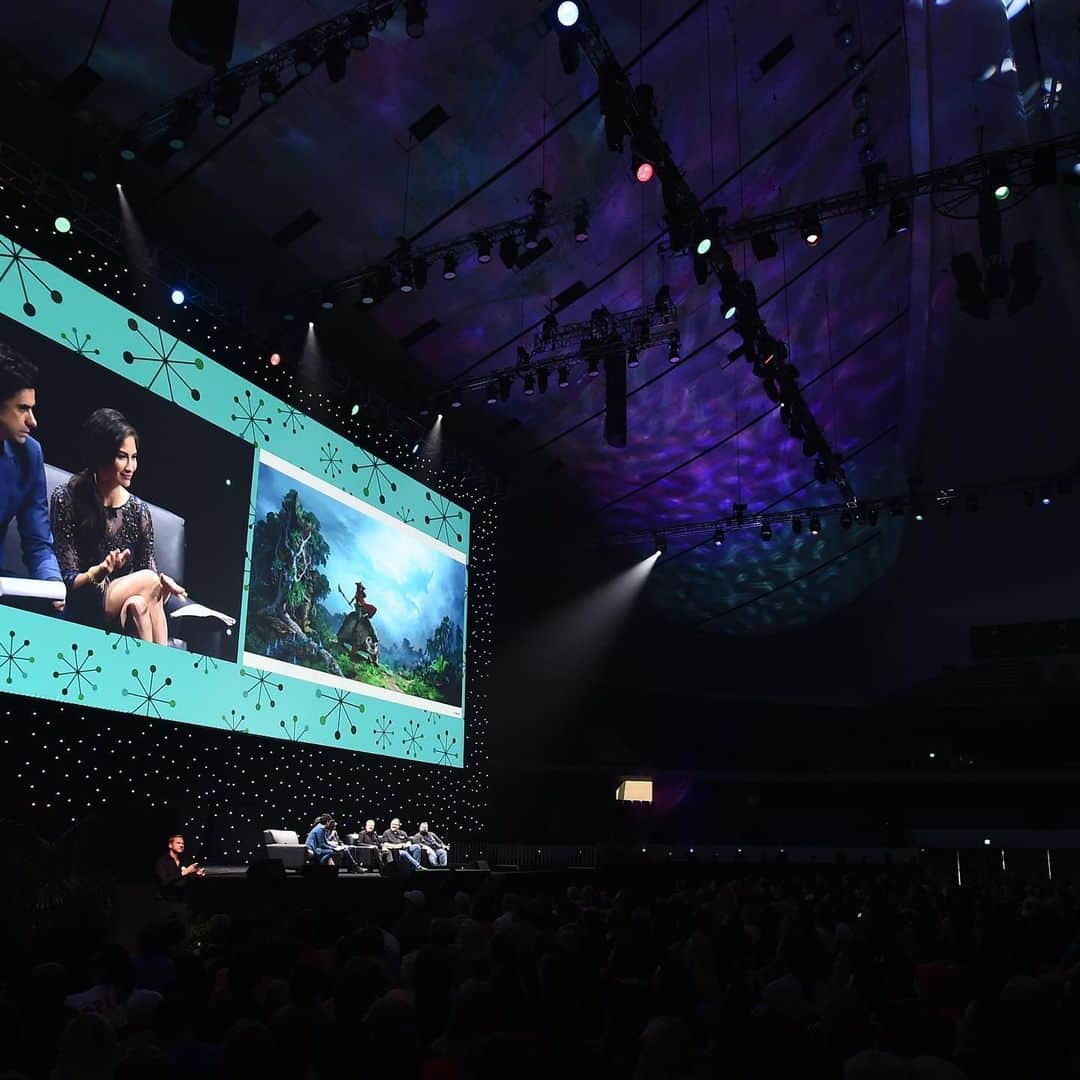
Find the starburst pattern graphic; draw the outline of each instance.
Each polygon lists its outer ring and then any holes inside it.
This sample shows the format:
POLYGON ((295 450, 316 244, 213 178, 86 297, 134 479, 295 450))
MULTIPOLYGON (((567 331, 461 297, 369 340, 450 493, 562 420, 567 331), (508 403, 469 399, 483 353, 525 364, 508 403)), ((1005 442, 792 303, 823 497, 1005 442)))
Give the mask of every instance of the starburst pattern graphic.
POLYGON ((294 435, 299 431, 303 431, 305 427, 303 422, 304 414, 292 407, 277 408, 278 415, 283 417, 282 422, 282 426, 288 430, 294 435))
POLYGON ((221 719, 224 728, 230 732, 243 733, 247 733, 247 729, 244 725, 245 717, 242 713, 238 715, 234 708, 228 715, 222 714, 221 719))
POLYGON ((193 666, 196 671, 201 671, 204 675, 209 673, 212 670, 216 670, 219 665, 216 659, 207 655, 197 655, 193 666))
POLYGON ((319 717, 320 724, 325 726, 328 722, 336 722, 336 727, 334 735, 335 740, 340 740, 342 724, 347 724, 352 735, 357 734, 357 728, 353 720, 353 716, 350 710, 356 710, 358 714, 366 712, 364 704, 353 701, 350 692, 340 690, 324 691, 320 689, 315 692, 317 697, 333 702, 327 712, 319 717))
POLYGON ((31 301, 28 286, 37 283, 54 303, 59 304, 63 302, 62 294, 57 290, 51 289, 34 267, 36 263, 48 265, 43 258, 28 253, 25 247, 0 236, 0 264, 3 268, 0 272, 0 285, 13 270, 17 276, 23 299, 22 311, 29 317, 35 317, 37 309, 31 301))
POLYGON ((320 463, 323 465, 324 473, 332 478, 336 478, 344 470, 341 461, 340 450, 328 442, 321 447, 320 463))
POLYGON ((446 765, 458 759, 459 753, 456 748, 457 744, 457 738, 451 736, 448 729, 436 736, 434 752, 435 752, 437 764, 446 765))
POLYGON ((451 503, 443 496, 427 491, 425 495, 426 499, 432 503, 432 513, 423 517, 426 525, 437 524, 437 539, 445 541, 449 541, 452 536, 460 543, 463 539, 462 535, 450 522, 462 519, 464 515, 463 511, 453 509, 451 503))
POLYGON ((366 451, 361 451, 367 460, 367 464, 353 463, 352 468, 353 472, 359 474, 367 474, 363 482, 362 494, 366 497, 370 497, 372 488, 376 488, 378 500, 381 504, 386 504, 386 491, 393 493, 397 491, 397 485, 389 476, 387 470, 388 466, 366 451))
POLYGON ((256 696, 255 711, 261 710, 264 699, 272 709, 276 705, 273 696, 274 691, 281 693, 284 689, 284 683, 272 683, 270 674, 265 672, 253 672, 243 668, 240 672, 241 677, 253 680, 253 684, 243 691, 242 695, 245 699, 254 693, 256 696))
POLYGON ((7 641, 0 644, 0 671, 4 671, 6 684, 12 684, 15 674, 24 679, 28 677, 27 666, 35 662, 35 658, 25 653, 30 646, 30 639, 25 639, 17 645, 15 641, 15 630, 10 630, 7 641))
POLYGON ((91 648, 80 658, 78 645, 73 643, 71 647, 71 656, 63 652, 57 653, 57 658, 62 666, 53 672, 53 678, 67 681, 61 689, 61 695, 66 697, 74 686, 77 700, 81 701, 85 700, 84 684, 92 691, 97 691, 97 684, 92 680, 91 675, 98 675, 103 671, 100 663, 94 665, 92 661, 94 653, 91 648))
POLYGON ((239 411, 232 413, 230 419, 234 422, 241 422, 239 433, 240 437, 256 445, 261 434, 263 441, 270 442, 270 429, 273 418, 262 413, 265 403, 262 397, 253 402, 250 390, 245 390, 242 398, 235 394, 233 399, 239 411))
POLYGON ((424 735, 417 720, 409 719, 402 742, 406 756, 417 757, 422 750, 422 742, 424 735))
POLYGON ((139 649, 143 644, 141 640, 133 637, 121 631, 107 631, 107 637, 116 637, 111 647, 113 651, 119 651, 122 646, 125 656, 129 655, 133 649, 139 649))
POLYGON ((384 750, 389 747, 393 733, 392 723, 383 714, 376 722, 373 732, 374 740, 377 747, 384 750))
POLYGON ((438 723, 440 719, 440 714, 430 711, 425 711, 425 722, 430 725, 438 723))
POLYGON ((190 359, 180 359, 172 355, 182 342, 173 337, 171 345, 167 345, 164 332, 159 328, 152 328, 150 336, 143 332, 135 318, 129 318, 127 322, 128 328, 139 336, 151 354, 146 356, 133 354, 129 349, 122 353, 125 363, 132 365, 138 362, 144 362, 154 367, 153 373, 145 388, 152 390, 163 374, 169 400, 176 402, 175 392, 181 385, 185 388, 193 401, 198 402, 201 397, 201 391, 190 383, 181 368, 192 368, 196 371, 202 371, 206 362, 198 355, 190 359), (155 333, 157 340, 152 340, 155 333))
POLYGON ((285 719, 279 720, 279 725, 285 733, 285 736, 289 741, 298 742, 306 735, 309 729, 307 725, 300 728, 300 720, 295 713, 288 723, 285 719))
POLYGON ((138 689, 123 688, 122 696, 135 698, 137 703, 131 709, 133 713, 162 718, 161 707, 175 708, 176 702, 175 698, 167 698, 163 695, 172 684, 171 677, 159 678, 156 665, 150 664, 147 677, 144 681, 138 669, 132 669, 131 675, 138 689))
POLYGON ((415 516, 412 510, 407 507, 401 507, 398 510, 396 515, 401 522, 405 524, 411 524, 415 522, 415 516))
POLYGON ((88 332, 84 335, 80 335, 79 331, 73 326, 70 337, 67 332, 61 332, 60 338, 73 350, 81 356, 99 356, 102 351, 98 348, 90 348, 89 343, 93 336, 88 332))

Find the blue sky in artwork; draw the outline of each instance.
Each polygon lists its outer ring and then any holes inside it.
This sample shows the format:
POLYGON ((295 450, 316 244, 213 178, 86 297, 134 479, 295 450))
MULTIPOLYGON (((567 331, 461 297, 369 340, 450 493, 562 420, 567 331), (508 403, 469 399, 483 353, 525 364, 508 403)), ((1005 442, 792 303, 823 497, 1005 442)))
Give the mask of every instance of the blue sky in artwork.
POLYGON ((393 526, 375 519, 264 464, 260 464, 256 509, 260 520, 280 510, 282 499, 290 489, 298 490, 302 507, 317 516, 323 536, 332 550, 323 571, 330 581, 331 593, 323 602, 330 615, 343 616, 350 608, 338 591, 338 586, 351 597, 357 581, 363 581, 368 601, 378 608, 374 623, 383 643, 408 637, 413 646, 422 645, 445 615, 463 629, 465 608, 465 566, 432 546, 415 530, 393 526))

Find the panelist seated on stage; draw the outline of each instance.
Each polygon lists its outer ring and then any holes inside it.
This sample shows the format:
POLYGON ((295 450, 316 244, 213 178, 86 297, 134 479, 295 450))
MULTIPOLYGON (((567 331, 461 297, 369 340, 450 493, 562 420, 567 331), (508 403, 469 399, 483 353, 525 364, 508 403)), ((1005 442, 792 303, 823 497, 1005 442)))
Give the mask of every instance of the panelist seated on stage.
POLYGON ((395 817, 391 822, 389 829, 382 834, 381 839, 384 850, 392 852, 398 864, 407 869, 421 869, 420 848, 402 828, 400 819, 395 817))
POLYGON ((187 899, 187 887, 192 879, 204 877, 206 872, 198 863, 185 856, 185 840, 182 834, 174 834, 168 838, 167 852, 155 861, 155 875, 159 884, 159 893, 163 899, 176 902, 181 902, 187 899))
POLYGON ((336 836, 336 823, 329 814, 321 814, 315 818, 314 824, 305 841, 305 845, 315 861, 329 866, 342 865, 348 870, 356 869, 356 863, 347 847, 338 841, 337 845, 331 842, 331 836, 336 836))
POLYGON ((369 846, 381 848, 382 844, 382 838, 376 829, 376 822, 372 819, 367 819, 364 824, 364 829, 356 835, 356 844, 360 846, 369 846))
POLYGON ((417 834, 412 837, 412 843, 419 848, 422 856, 431 866, 442 868, 447 867, 448 855, 448 846, 437 835, 430 831, 427 822, 420 822, 417 834))

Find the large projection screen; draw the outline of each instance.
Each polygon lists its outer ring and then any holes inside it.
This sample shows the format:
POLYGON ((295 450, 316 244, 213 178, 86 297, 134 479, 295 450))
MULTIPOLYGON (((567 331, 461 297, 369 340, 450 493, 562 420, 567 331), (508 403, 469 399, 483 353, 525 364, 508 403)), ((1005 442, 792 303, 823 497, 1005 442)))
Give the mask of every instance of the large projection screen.
POLYGON ((138 459, 130 489, 152 519, 154 572, 165 572, 187 589, 187 602, 170 601, 167 646, 140 640, 115 623, 86 617, 85 592, 59 614, 47 600, 21 597, 30 578, 16 517, 7 525, 0 571, 8 589, 0 601, 0 691, 235 731, 460 767, 464 762, 465 652, 469 513, 252 383, 0 234, 0 344, 38 366, 35 439, 44 460, 45 502, 57 524, 88 461, 87 419, 99 409, 117 410, 138 433, 138 459))

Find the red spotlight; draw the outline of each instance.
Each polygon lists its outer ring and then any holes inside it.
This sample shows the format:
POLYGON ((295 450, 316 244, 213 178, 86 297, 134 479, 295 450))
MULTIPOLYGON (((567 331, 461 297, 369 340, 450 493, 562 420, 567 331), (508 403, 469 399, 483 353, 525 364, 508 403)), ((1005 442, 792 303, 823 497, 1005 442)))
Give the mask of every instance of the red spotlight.
POLYGON ((646 160, 643 160, 637 163, 635 170, 635 175, 638 182, 643 183, 647 183, 653 179, 655 169, 652 163, 646 160))
POLYGON ((269 360, 270 365, 275 367, 279 366, 282 362, 282 358, 280 354, 275 352, 270 355, 269 360))

